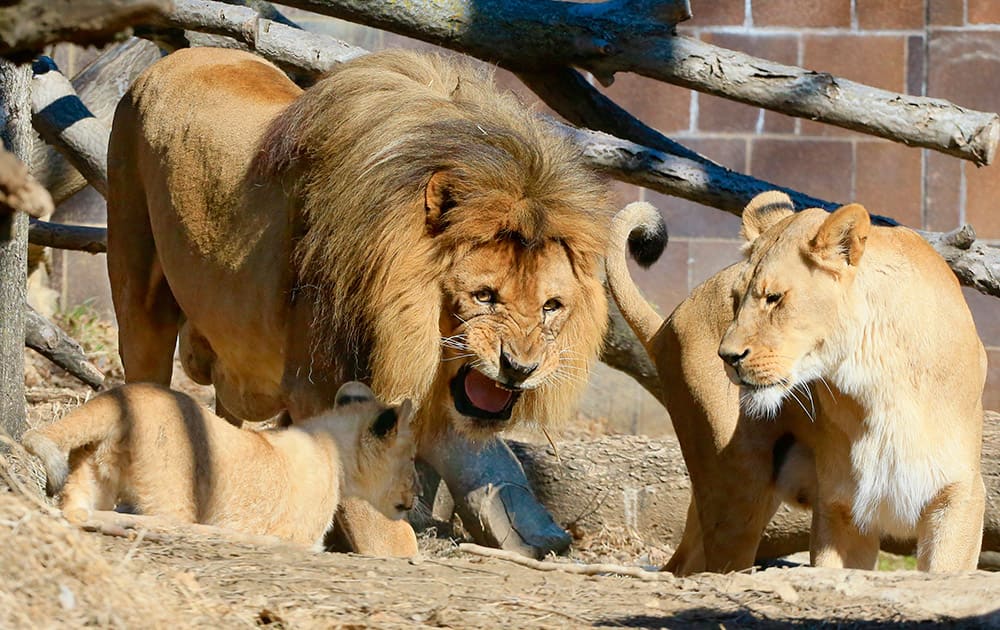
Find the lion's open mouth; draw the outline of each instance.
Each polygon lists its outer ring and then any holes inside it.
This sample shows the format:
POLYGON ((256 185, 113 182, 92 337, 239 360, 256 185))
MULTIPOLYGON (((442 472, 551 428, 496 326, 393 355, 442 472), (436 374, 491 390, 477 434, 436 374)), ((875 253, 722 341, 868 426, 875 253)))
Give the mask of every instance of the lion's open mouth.
POLYGON ((451 390, 456 410, 464 416, 485 420, 510 420, 513 407, 520 395, 521 391, 505 388, 466 363, 451 382, 451 390))

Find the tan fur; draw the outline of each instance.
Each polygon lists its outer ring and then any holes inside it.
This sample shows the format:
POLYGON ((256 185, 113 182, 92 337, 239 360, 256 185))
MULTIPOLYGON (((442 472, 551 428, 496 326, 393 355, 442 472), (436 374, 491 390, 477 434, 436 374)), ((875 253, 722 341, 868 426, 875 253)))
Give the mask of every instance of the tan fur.
POLYGON ((472 434, 486 435, 510 423, 472 421, 455 411, 448 382, 469 361, 490 378, 499 378, 501 350, 525 365, 538 364, 513 410, 513 420, 555 421, 571 414, 599 351, 606 322, 606 302, 599 278, 611 214, 607 187, 583 167, 576 150, 509 94, 498 92, 488 74, 460 61, 402 50, 371 54, 340 66, 303 93, 272 65, 244 52, 196 48, 173 53, 142 74, 117 109, 109 153, 109 265, 127 379, 169 383, 170 353, 182 321, 181 348, 186 368, 198 381, 215 383, 221 413, 245 420, 262 420, 285 408, 295 420, 325 407, 339 384, 354 377, 369 382, 379 398, 393 402, 409 396, 418 405, 417 430, 427 434, 451 420, 472 434), (498 291, 498 302, 485 308, 471 297, 484 287, 498 291), (542 308, 554 297, 560 301, 558 313, 542 308))
POLYGON ((643 306, 624 265, 625 225, 616 229, 608 259, 608 283, 633 329, 656 331, 642 339, 658 368, 692 482, 693 499, 682 543, 666 568, 679 573, 739 570, 752 565, 761 534, 781 499, 813 503, 812 559, 816 565, 873 568, 880 535, 918 538, 918 568, 933 571, 974 569, 981 540, 984 494, 980 462, 985 354, 956 279, 944 261, 915 233, 904 228, 872 227, 862 206, 849 205, 832 214, 814 208, 793 215, 791 201, 777 192, 755 198, 743 213, 748 260, 725 269, 701 285, 663 322, 643 306), (775 445, 793 435, 797 445, 784 463, 776 460, 775 445), (773 421, 748 416, 747 409, 777 414, 773 421), (810 449, 815 465, 805 465, 804 449, 810 449), (728 369, 719 356, 726 355, 737 367, 728 369))
POLYGON ((319 546, 331 524, 341 498, 356 497, 366 500, 389 518, 400 519, 414 503, 416 478, 413 463, 416 447, 410 423, 412 412, 409 401, 396 409, 378 403, 367 387, 357 382, 343 385, 337 407, 289 429, 259 432, 239 429, 199 406, 190 396, 155 385, 138 383, 125 385, 102 394, 49 425, 26 433, 22 440, 26 449, 41 458, 47 473, 50 493, 60 492, 63 511, 69 520, 86 521, 94 510, 110 510, 123 501, 143 514, 163 516, 182 522, 212 524, 252 534, 277 536, 299 543, 319 546))

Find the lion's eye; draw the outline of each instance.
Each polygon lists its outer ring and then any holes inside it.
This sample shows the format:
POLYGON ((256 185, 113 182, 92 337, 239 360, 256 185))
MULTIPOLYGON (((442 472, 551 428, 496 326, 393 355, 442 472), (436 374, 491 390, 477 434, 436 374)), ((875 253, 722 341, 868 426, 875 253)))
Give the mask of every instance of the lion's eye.
POLYGON ((472 296, 475 301, 481 304, 488 305, 495 304, 497 300, 496 292, 492 289, 487 288, 483 288, 472 293, 472 296))
POLYGON ((557 298, 553 298, 548 300, 543 304, 542 308, 544 312, 548 313, 552 313, 561 309, 563 305, 557 298))
POLYGON ((765 300, 766 304, 770 305, 774 305, 781 301, 783 294, 779 293, 770 293, 766 295, 765 300))

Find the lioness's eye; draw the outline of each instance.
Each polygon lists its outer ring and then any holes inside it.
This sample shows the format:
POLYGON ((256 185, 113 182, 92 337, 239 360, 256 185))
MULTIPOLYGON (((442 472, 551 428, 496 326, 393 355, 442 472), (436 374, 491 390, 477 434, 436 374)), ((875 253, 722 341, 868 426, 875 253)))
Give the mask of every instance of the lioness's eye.
POLYGON ((543 305, 543 311, 547 313, 551 313, 556 311, 562 308, 562 304, 557 298, 553 298, 546 301, 543 305))
POLYGON ((768 293, 765 298, 766 304, 770 305, 774 305, 778 303, 781 299, 783 294, 777 293, 768 293))
POLYGON ((497 296, 494 290, 487 288, 483 288, 472 293, 473 299, 477 302, 485 305, 494 304, 497 300, 497 296))

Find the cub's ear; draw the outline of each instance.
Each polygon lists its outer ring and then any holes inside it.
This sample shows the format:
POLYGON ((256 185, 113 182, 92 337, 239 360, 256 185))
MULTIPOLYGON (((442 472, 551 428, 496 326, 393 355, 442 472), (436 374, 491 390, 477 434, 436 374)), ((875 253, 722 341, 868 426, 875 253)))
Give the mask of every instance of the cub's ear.
POLYGON ((375 419, 370 426, 370 431, 376 438, 384 440, 393 433, 402 438, 409 438, 411 431, 411 421, 413 413, 413 406, 410 399, 405 399, 400 405, 383 410, 375 419))
POLYGON ((748 243, 752 243, 763 233, 778 222, 794 213, 794 207, 790 198, 786 193, 779 191, 768 191, 756 195, 745 207, 742 214, 742 222, 741 235, 748 243))
POLYGON ((369 387, 358 381, 349 381, 341 386, 338 390, 335 397, 335 407, 341 407, 349 404, 361 402, 369 402, 375 400, 374 394, 369 387))
POLYGON ((815 237, 808 244, 808 255, 819 266, 833 272, 839 272, 844 265, 857 266, 864 252, 871 225, 870 215, 861 204, 849 204, 834 211, 824 221, 815 237))
POLYGON ((444 170, 435 172, 431 177, 425 188, 425 199, 426 223, 428 230, 431 234, 439 234, 447 225, 447 212, 458 204, 455 195, 459 177, 452 171, 444 170))

